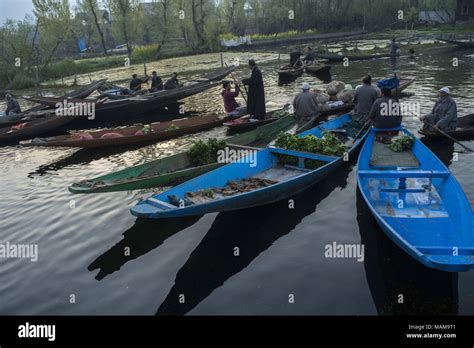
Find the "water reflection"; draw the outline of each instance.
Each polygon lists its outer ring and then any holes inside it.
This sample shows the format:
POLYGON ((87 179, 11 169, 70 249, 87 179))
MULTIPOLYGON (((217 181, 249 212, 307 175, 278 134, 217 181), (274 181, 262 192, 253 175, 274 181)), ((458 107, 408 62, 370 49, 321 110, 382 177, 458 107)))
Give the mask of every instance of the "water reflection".
POLYGON ((379 315, 458 315, 458 274, 439 271, 426 267, 407 254, 392 242, 378 226, 363 198, 359 190, 357 190, 357 220, 361 237, 361 242, 365 247, 365 267, 368 284, 379 315))
POLYGON ((88 266, 88 271, 100 270, 94 279, 100 280, 117 271, 128 262, 137 258, 161 246, 167 239, 181 231, 195 224, 202 216, 191 217, 178 219, 168 219, 159 221, 151 220, 138 219, 132 227, 123 233, 124 238, 119 242, 103 254, 98 257, 88 266))
POLYGON ((177 273, 175 283, 168 295, 157 311, 157 315, 184 315, 194 308, 227 280, 244 269, 260 254, 271 246, 275 241, 291 232, 307 216, 315 212, 319 203, 338 187, 344 189, 347 185, 348 175, 352 168, 348 165, 344 165, 340 170, 314 187, 298 195, 294 198, 296 209, 292 210, 288 209, 288 201, 284 200, 273 204, 245 210, 222 213, 218 215, 210 229, 201 242, 191 254, 188 260, 177 273), (179 303, 179 294, 185 294, 185 303, 179 303), (240 256, 234 256, 234 247, 239 247, 240 256))
POLYGON ((454 157, 455 149, 454 142, 447 138, 440 138, 432 139, 424 137, 421 140, 443 163, 445 165, 449 168, 452 163, 454 157))

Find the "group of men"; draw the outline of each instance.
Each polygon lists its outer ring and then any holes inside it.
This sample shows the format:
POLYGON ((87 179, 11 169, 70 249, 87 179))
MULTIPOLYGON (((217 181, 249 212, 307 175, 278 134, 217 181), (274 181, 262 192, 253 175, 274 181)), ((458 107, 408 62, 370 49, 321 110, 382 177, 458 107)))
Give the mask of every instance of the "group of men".
MULTIPOLYGON (((151 87, 148 92, 157 92, 157 91, 173 89, 178 88, 182 86, 178 80, 178 73, 174 72, 171 78, 169 79, 163 84, 162 78, 158 75, 156 71, 153 70, 151 80, 151 87)), ((146 83, 150 79, 147 77, 143 79, 138 78, 137 74, 133 74, 129 86, 130 92, 134 93, 142 90, 142 84, 146 83)))

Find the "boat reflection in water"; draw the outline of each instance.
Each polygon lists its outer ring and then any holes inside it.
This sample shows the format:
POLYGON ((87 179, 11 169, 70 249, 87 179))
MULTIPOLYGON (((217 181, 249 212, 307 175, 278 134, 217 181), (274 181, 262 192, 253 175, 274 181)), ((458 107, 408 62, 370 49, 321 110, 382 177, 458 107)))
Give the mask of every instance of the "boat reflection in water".
POLYGON ((130 229, 123 233, 124 238, 119 242, 91 263, 88 268, 89 271, 100 269, 99 273, 94 277, 98 280, 102 280, 107 276, 117 271, 128 262, 138 258, 155 249, 162 245, 167 239, 181 231, 195 224, 202 216, 194 216, 190 217, 177 219, 170 219, 158 222, 152 220, 138 219, 134 225, 130 229), (129 255, 125 254, 126 249, 130 251, 129 255))
POLYGON ((365 247, 365 267, 368 284, 379 315, 458 315, 458 274, 440 271, 426 267, 407 254, 390 240, 379 227, 358 189, 357 194, 357 219, 361 236, 361 242, 365 247))
POLYGON ((338 187, 345 188, 351 167, 347 163, 328 178, 324 179, 318 184, 293 198, 298 209, 288 210, 288 199, 276 203, 249 209, 220 213, 203 239, 177 274, 175 283, 168 295, 157 311, 157 315, 184 315, 193 309, 216 289, 224 284, 226 280, 245 269, 257 256, 266 250, 280 238, 290 233, 307 216, 315 212, 318 204, 327 197, 338 187), (241 251, 239 257, 233 256, 233 250, 237 245, 241 251), (179 294, 185 294, 186 298, 185 303, 179 303, 179 294))

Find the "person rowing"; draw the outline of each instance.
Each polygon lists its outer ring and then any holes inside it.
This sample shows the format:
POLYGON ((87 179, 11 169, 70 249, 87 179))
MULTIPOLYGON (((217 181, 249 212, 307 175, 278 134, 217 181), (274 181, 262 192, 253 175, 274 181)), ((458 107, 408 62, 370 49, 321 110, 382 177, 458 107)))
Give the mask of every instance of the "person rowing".
POLYGON ((251 118, 261 120, 265 119, 266 114, 265 95, 263 79, 262 74, 254 60, 250 58, 249 63, 249 67, 251 70, 251 75, 249 78, 242 80, 242 84, 249 86, 248 93, 247 107, 247 111, 251 118))
POLYGON ((456 130, 458 120, 457 105, 453 98, 450 95, 450 89, 447 87, 443 87, 438 92, 438 99, 433 108, 431 113, 425 116, 421 117, 421 119, 424 123, 423 128, 419 131, 421 134, 434 132, 438 129, 445 132, 456 130))
POLYGON ((5 115, 10 115, 17 114, 21 113, 21 108, 19 104, 16 99, 13 98, 11 94, 6 94, 5 98, 7 102, 7 108, 5 112, 5 115))
POLYGON ((155 92, 163 90, 164 86, 162 80, 160 76, 158 76, 156 71, 153 71, 152 74, 152 80, 150 92, 155 92))
POLYGON ((171 78, 167 80, 165 84, 164 83, 164 87, 166 90, 180 88, 178 87, 182 87, 182 84, 179 83, 178 77, 178 73, 174 72, 171 78))
POLYGON ((232 116, 240 115, 245 113, 247 108, 246 106, 242 106, 236 101, 236 97, 238 97, 240 93, 240 88, 237 84, 234 91, 232 91, 232 86, 230 81, 223 81, 223 89, 221 93, 223 99, 225 112, 229 115, 232 116))
POLYGON ((132 81, 131 79, 129 87, 132 92, 140 91, 141 89, 141 85, 147 81, 148 81, 148 78, 147 78, 143 80, 139 78, 138 78, 137 74, 133 74, 132 77, 132 81))
POLYGON ((318 102, 317 97, 310 89, 310 85, 308 83, 304 83, 302 87, 302 92, 298 93, 295 97, 293 103, 294 113, 298 122, 303 123, 308 121, 317 116, 321 112, 321 107, 318 102))

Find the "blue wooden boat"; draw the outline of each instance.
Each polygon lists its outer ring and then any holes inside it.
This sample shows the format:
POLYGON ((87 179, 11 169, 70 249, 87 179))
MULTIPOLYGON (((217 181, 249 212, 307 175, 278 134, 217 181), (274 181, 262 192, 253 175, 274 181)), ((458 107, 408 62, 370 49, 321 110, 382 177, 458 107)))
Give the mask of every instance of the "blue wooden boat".
MULTIPOLYGON (((472 209, 466 196, 458 182, 446 166, 417 138, 412 149, 401 152, 394 152, 378 140, 383 130, 372 129, 359 156, 357 175, 359 188, 373 215, 380 226, 389 238, 410 255, 426 266, 440 270, 452 272, 466 271, 474 267, 474 241, 472 209)), ((406 135, 411 135, 406 129, 400 128, 398 130, 406 135)))
MULTIPOLYGON (((251 161, 251 156, 246 157, 244 161, 234 162, 202 175, 162 193, 155 195, 139 203, 131 209, 132 214, 138 217, 155 219, 187 216, 243 209, 271 203, 293 196, 318 182, 344 163, 344 156, 336 157, 281 149, 271 147, 254 153, 255 161, 251 161), (241 192, 231 195, 220 195, 198 203, 186 205, 186 193, 225 187, 230 182, 250 178, 265 181, 271 180, 272 183, 247 192, 241 192), (279 155, 290 156, 298 159, 299 164, 295 166, 281 165, 279 161, 279 155), (322 161, 321 166, 313 170, 305 168, 305 160, 311 160, 322 161)), ((351 115, 347 114, 320 125, 299 135, 304 136, 311 134, 320 138, 325 130, 338 130, 343 131, 344 127, 350 125, 352 120, 351 115)), ((347 152, 350 157, 362 143, 366 134, 362 134, 362 136, 353 138, 349 136, 346 144, 350 146, 347 152)))

